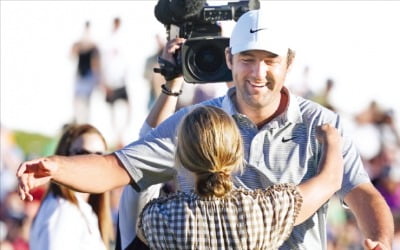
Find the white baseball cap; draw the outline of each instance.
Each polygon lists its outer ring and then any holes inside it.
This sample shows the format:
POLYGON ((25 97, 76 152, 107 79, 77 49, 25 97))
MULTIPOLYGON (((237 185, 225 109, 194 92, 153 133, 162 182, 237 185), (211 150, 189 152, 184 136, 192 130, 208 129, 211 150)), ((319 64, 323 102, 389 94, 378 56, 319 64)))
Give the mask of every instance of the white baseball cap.
POLYGON ((234 54, 249 50, 264 50, 279 55, 286 55, 289 48, 288 43, 289 43, 282 31, 272 28, 272 21, 270 15, 261 9, 249 11, 242 15, 238 20, 231 34, 230 43, 231 53, 234 54))

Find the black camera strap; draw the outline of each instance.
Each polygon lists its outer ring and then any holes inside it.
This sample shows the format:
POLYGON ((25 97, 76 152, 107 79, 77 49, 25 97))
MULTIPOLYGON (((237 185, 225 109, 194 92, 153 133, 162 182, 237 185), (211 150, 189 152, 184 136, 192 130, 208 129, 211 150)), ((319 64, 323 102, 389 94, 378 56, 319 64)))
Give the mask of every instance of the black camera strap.
POLYGON ((168 81, 178 77, 182 75, 182 69, 176 65, 160 57, 158 57, 158 62, 160 66, 160 68, 153 68, 153 70, 155 73, 159 73, 164 76, 164 78, 168 81))

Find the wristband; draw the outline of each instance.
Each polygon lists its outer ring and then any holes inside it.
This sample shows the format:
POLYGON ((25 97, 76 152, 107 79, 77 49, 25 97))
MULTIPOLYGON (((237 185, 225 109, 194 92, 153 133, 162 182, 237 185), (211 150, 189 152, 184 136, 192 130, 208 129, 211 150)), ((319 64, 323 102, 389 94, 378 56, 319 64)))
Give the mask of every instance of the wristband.
POLYGON ((176 97, 182 94, 182 90, 181 90, 178 92, 172 92, 170 88, 169 90, 165 84, 162 84, 161 86, 162 90, 162 94, 163 93, 170 96, 176 96, 176 97))

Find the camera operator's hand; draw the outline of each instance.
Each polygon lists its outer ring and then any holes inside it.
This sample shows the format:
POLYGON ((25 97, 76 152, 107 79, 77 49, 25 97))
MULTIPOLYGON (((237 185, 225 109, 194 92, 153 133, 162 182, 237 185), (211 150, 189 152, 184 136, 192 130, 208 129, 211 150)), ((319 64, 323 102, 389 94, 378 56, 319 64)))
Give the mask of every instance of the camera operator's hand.
MULTIPOLYGON (((149 113, 146 119, 146 123, 153 128, 169 117, 175 112, 178 101, 178 97, 182 94, 182 89, 184 81, 182 74, 179 74, 170 79, 166 81, 166 83, 161 85, 162 91, 161 95, 157 99, 155 103, 149 113)), ((162 54, 160 58, 165 61, 176 66, 174 54, 180 49, 182 45, 186 40, 182 38, 175 38, 175 39, 168 41, 166 45, 163 50, 162 54)))
MULTIPOLYGON (((187 40, 184 38, 174 38, 167 42, 167 43, 163 50, 161 57, 166 60, 176 65, 177 64, 175 55, 176 55, 177 51, 182 48, 183 43, 187 40)), ((165 85, 167 89, 171 90, 171 92, 177 93, 181 92, 184 80, 182 75, 166 82, 165 85)))
POLYGON ((174 54, 180 49, 182 45, 186 40, 187 39, 181 38, 176 38, 167 42, 167 43, 164 48, 162 53, 161 58, 166 60, 176 65, 177 64, 175 60, 174 54))
MULTIPOLYGON (((164 48, 162 54, 158 58, 158 62, 161 68, 155 68, 153 72, 159 73, 163 75, 167 82, 177 79, 181 79, 183 82, 182 75, 182 69, 181 62, 176 60, 180 60, 180 56, 175 56, 180 54, 179 50, 184 42, 185 42, 185 38, 176 38, 167 42, 166 46, 164 48)), ((163 89, 163 93, 177 96, 181 93, 174 93, 164 87, 163 89)))

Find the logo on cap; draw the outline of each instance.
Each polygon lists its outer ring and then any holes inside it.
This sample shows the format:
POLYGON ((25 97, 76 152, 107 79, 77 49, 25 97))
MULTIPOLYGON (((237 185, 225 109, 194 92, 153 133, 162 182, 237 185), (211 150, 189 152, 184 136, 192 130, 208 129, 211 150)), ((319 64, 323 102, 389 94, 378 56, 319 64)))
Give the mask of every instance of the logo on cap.
POLYGON ((251 33, 255 33, 262 30, 266 30, 268 28, 264 28, 254 29, 254 31, 251 27, 250 32, 251 33))

